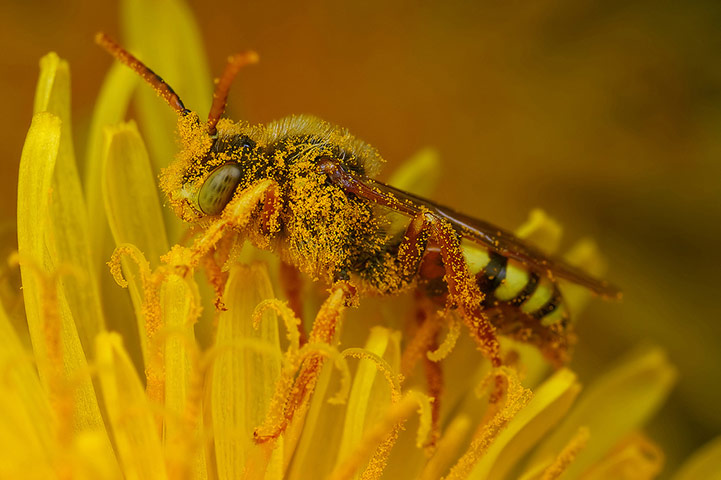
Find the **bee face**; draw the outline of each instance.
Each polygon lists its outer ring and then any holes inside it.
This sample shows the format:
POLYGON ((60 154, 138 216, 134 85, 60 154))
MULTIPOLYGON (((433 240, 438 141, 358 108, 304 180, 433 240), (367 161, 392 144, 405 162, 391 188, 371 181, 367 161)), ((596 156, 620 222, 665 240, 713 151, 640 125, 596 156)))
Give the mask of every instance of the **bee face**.
MULTIPOLYGON (((217 135, 204 142, 195 142, 196 145, 202 144, 204 148, 196 150, 196 155, 188 155, 177 162, 177 170, 165 176, 181 174, 182 180, 177 189, 166 190, 172 203, 181 217, 188 221, 195 221, 207 216, 220 215, 237 191, 259 177, 259 166, 264 163, 260 149, 255 141, 236 124, 229 128, 223 123, 217 135)), ((186 151, 192 151, 189 147, 186 151)))

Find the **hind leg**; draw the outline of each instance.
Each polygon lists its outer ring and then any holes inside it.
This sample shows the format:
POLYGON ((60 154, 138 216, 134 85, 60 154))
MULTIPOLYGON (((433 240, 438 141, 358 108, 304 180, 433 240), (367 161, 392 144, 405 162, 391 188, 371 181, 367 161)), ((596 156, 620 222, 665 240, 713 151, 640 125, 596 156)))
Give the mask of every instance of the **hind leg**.
POLYGON ((464 320, 479 348, 494 366, 500 366, 499 343, 493 326, 483 312, 482 301, 484 297, 470 273, 461 249, 457 234, 450 224, 430 212, 420 212, 412 220, 399 247, 398 256, 402 274, 410 278, 418 275, 421 262, 430 251, 438 249, 443 267, 443 278, 448 290, 448 300, 452 306, 459 309, 464 320))

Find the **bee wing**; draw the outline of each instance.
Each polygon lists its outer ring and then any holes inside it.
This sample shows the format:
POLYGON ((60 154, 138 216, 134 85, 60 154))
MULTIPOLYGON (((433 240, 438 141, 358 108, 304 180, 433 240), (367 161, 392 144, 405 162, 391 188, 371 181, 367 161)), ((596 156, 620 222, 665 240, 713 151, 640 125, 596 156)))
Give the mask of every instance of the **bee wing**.
POLYGON ((374 180, 366 178, 361 179, 355 178, 380 196, 390 196, 398 200, 390 207, 407 214, 414 210, 418 212, 426 209, 449 222, 459 234, 465 238, 506 257, 520 262, 530 270, 540 274, 546 274, 552 278, 559 277, 584 287, 605 298, 618 299, 622 296, 619 289, 605 281, 595 278, 578 268, 571 265, 560 258, 547 255, 509 232, 490 223, 469 216, 433 202, 374 180))

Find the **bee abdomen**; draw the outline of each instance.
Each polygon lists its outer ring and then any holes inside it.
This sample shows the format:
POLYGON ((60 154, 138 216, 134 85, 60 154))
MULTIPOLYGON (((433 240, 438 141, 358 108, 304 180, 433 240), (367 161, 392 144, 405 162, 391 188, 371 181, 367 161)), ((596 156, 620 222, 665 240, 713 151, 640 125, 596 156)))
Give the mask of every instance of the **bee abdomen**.
POLYGON ((473 244, 462 242, 462 249, 471 272, 475 277, 477 284, 484 295, 483 306, 490 308, 501 306, 511 307, 518 310, 522 313, 538 320, 544 325, 550 325, 564 320, 567 316, 561 292, 556 282, 547 277, 526 269, 524 265, 516 261, 511 260, 496 252, 486 250, 473 244))
MULTIPOLYGON (((489 252, 489 261, 480 271, 476 273, 476 280, 479 286, 484 293, 489 292, 495 292, 496 289, 502 285, 506 278, 507 272, 508 259, 500 254, 493 252, 489 252)), ((490 294, 486 296, 490 299, 490 294)))

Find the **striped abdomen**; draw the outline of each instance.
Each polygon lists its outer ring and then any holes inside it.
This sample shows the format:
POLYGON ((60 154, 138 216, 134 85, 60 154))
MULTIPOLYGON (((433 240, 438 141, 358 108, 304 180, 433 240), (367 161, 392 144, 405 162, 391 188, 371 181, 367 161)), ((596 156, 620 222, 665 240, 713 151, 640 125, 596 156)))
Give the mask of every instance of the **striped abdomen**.
POLYGON ((484 249, 469 242, 463 241, 461 247, 471 273, 476 279, 477 284, 485 296, 483 306, 490 308, 501 306, 514 307, 523 313, 540 321, 542 325, 548 326, 559 322, 565 319, 567 315, 562 295, 556 282, 544 275, 529 271, 520 263, 514 260, 510 260, 495 252, 484 249))
MULTIPOLYGON (((537 320, 544 326, 565 322, 567 314, 562 295, 556 282, 544 275, 528 271, 522 264, 463 239, 460 245, 471 274, 475 277, 477 284, 484 295, 483 306, 489 309, 499 307, 506 311, 515 311, 537 320)), ((444 272, 439 252, 427 251, 421 267, 420 276, 428 293, 434 298, 445 294, 445 285, 442 280, 444 272)))

